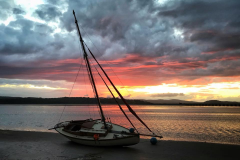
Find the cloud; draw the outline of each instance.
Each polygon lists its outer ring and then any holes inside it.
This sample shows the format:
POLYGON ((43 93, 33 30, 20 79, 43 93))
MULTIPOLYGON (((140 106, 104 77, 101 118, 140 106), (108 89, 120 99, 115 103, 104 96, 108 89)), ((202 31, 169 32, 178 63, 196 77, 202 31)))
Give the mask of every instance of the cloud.
POLYGON ((186 96, 182 93, 158 93, 156 94, 150 94, 151 97, 173 97, 182 96, 186 96))
POLYGON ((237 15, 240 11, 238 9, 240 5, 239 1, 229 1, 229 2, 222 0, 211 1, 201 0, 194 1, 184 0, 180 0, 182 1, 175 2, 170 5, 161 7, 160 9, 161 9, 158 13, 159 16, 164 16, 173 18, 175 21, 179 22, 182 27, 190 29, 193 29, 201 27, 206 28, 212 28, 217 29, 221 27, 219 26, 215 26, 215 24, 218 24, 226 21, 227 18, 230 22, 232 21, 236 21, 237 19, 237 15))
POLYGON ((7 26, 2 25, 0 26, 1 30, 0 34, 3 39, 1 40, 1 44, 0 51, 1 55, 6 54, 22 54, 35 53, 42 49, 41 44, 40 42, 39 44, 39 40, 44 38, 44 36, 36 33, 31 30, 35 25, 36 23, 33 22, 22 18, 20 18, 14 22, 10 22, 9 26, 5 27, 7 26), (14 27, 19 28, 19 30, 11 28, 14 27))
POLYGON ((60 14, 62 14, 58 8, 53 5, 45 4, 41 4, 43 5, 38 5, 38 9, 36 11, 35 9, 34 15, 38 16, 41 19, 47 21, 54 21, 62 15, 60 14))
POLYGON ((0 76, 6 78, 12 78, 17 77, 21 79, 39 79, 58 80, 62 80, 73 81, 80 66, 77 62, 81 60, 76 59, 78 60, 73 60, 67 61, 69 60, 64 61, 60 60, 58 62, 56 61, 38 61, 30 63, 24 65, 20 64, 11 65, 7 64, 3 65, 0 65, 1 70, 0 71, 0 76))
POLYGON ((58 33, 52 34, 55 29, 46 24, 41 23, 26 19, 26 18, 20 16, 14 21, 10 22, 8 26, 0 25, 0 36, 2 37, 0 40, 0 61, 4 64, 13 65, 17 63, 20 63, 28 65, 36 60, 40 61, 46 59, 46 60, 59 59, 63 59, 67 57, 70 58, 74 58, 79 57, 79 48, 78 43, 72 43, 72 40, 78 36, 75 33, 66 35, 58 33))
MULTIPOLYGON (((148 12, 149 12, 148 7, 143 7, 147 5, 145 4, 139 5, 137 0, 136 2, 130 1, 103 1, 95 2, 91 1, 70 1, 68 7, 68 11, 64 13, 61 19, 62 25, 69 31, 75 30, 75 26, 73 17, 71 13, 75 6, 83 7, 75 10, 77 18, 79 19, 80 28, 85 28, 82 31, 84 37, 86 32, 91 36, 96 35, 101 36, 103 42, 110 40, 111 44, 99 48, 104 48, 101 50, 103 54, 107 54, 108 47, 111 45, 119 45, 123 47, 125 52, 130 53, 137 53, 147 55, 149 56, 164 55, 160 52, 164 49, 164 45, 175 38, 171 36, 173 32, 173 28, 169 27, 169 22, 156 17, 157 16, 147 16, 148 12), (86 11, 91 10, 91 13, 86 11)), ((106 44, 100 43, 102 44, 96 44, 98 47, 106 44)), ((148 3, 152 3, 150 0, 148 3)))
POLYGON ((213 1, 208 1, 200 0, 198 1, 181 1, 169 7, 161 7, 162 11, 159 11, 158 14, 161 17, 166 17, 172 19, 176 25, 180 27, 185 30, 186 40, 190 40, 192 42, 196 42, 200 45, 207 45, 208 47, 206 50, 210 51, 215 50, 219 50, 231 48, 239 48, 239 20, 238 16, 240 13, 239 9, 240 5, 239 1, 231 1, 229 2, 221 0, 213 1))
MULTIPOLYGON (((189 83, 206 83, 209 81, 235 81, 239 80, 240 66, 239 45, 240 39, 240 27, 239 15, 240 2, 236 1, 215 0, 215 1, 198 0, 194 1, 187 0, 173 1, 165 1, 161 4, 156 1, 131 1, 127 0, 117 1, 104 0, 100 1, 87 0, 75 1, 67 1, 45 0, 44 3, 33 7, 31 11, 19 5, 18 6, 12 1, 0 1, 1 6, 0 17, 4 23, 0 23, 0 78, 10 78, 60 80, 73 81, 75 75, 79 66, 79 57, 82 58, 72 10, 75 10, 83 37, 85 42, 89 47, 106 70, 113 76, 112 68, 126 85, 156 85, 164 82, 189 83), (8 19, 9 23, 5 22, 8 19)), ((113 77, 114 80, 118 79, 113 77)))
POLYGON ((12 12, 12 8, 14 5, 14 1, 12 0, 4 1, 6 0, 0 0, 0 20, 5 20, 11 16, 12 12))
POLYGON ((69 90, 68 90, 72 84, 65 81, 58 81, 42 80, 16 79, 8 79, 0 78, 0 87, 1 89, 0 96, 11 96, 30 97, 63 97, 69 94, 69 90))
POLYGON ((13 8, 13 14, 25 14, 26 12, 18 8, 13 8))
POLYGON ((46 4, 59 5, 63 4, 65 0, 44 0, 48 3, 46 4))

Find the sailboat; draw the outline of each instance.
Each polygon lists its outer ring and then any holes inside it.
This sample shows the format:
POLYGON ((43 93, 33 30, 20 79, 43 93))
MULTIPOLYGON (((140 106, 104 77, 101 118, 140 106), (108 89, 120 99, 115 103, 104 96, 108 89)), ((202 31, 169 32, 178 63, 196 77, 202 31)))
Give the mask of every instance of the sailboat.
POLYGON ((79 38, 84 56, 84 59, 86 63, 86 67, 89 75, 89 79, 91 83, 97 102, 100 112, 101 119, 93 119, 91 118, 83 120, 76 120, 61 122, 57 124, 51 129, 55 129, 59 133, 72 141, 76 142, 80 144, 94 146, 125 146, 134 145, 140 142, 140 135, 145 136, 149 136, 161 138, 163 137, 160 135, 156 135, 142 120, 135 112, 130 106, 115 86, 105 71, 95 57, 91 51, 86 45, 81 35, 76 16, 73 9, 73 13, 75 20, 75 22, 78 33, 79 38), (117 124, 112 123, 106 121, 102 107, 99 97, 97 88, 94 79, 91 66, 88 58, 88 54, 86 48, 87 48, 89 53, 93 58, 104 74, 104 75, 110 83, 118 95, 124 103, 132 115, 136 117, 152 134, 146 135, 148 134, 143 134, 139 133, 121 106, 116 99, 116 98, 99 72, 98 73, 101 78, 118 105, 123 114, 133 127, 129 129, 117 124))

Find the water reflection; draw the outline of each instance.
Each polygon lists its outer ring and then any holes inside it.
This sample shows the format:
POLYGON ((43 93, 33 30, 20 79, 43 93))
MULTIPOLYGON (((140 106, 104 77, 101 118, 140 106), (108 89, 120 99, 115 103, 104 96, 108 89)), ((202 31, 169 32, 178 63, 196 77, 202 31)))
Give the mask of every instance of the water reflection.
MULTIPOLYGON (((204 141, 208 142, 223 143, 236 144, 240 144, 240 108, 232 106, 231 107, 223 106, 206 107, 192 106, 149 106, 132 106, 134 109, 149 127, 153 129, 156 133, 160 133, 164 136, 164 140, 204 141)), ((53 127, 58 122, 64 106, 48 105, 0 105, 0 128, 5 129, 24 130, 50 132, 46 129, 53 127)), ((78 105, 80 106, 68 105, 65 109, 60 121, 82 119, 93 118, 95 119, 100 118, 99 114, 99 110, 97 106, 89 105, 78 105)), ((130 124, 116 105, 105 105, 103 109, 106 117, 110 117, 112 123, 116 123, 129 128, 130 124)), ((125 106, 124 109, 140 132, 149 133, 127 110, 125 106)))

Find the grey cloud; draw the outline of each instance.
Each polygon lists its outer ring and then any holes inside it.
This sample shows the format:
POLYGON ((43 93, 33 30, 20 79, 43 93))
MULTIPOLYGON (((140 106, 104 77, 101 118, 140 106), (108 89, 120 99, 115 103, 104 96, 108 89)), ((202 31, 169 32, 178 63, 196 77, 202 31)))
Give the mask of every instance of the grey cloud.
POLYGON ((34 15, 38 16, 40 18, 46 21, 53 21, 60 17, 62 13, 61 13, 59 9, 53 5, 45 4, 41 4, 43 5, 39 5, 37 10, 34 13, 34 15))
MULTIPOLYGON (((95 55, 100 59, 115 60, 119 58, 123 58, 126 54, 137 55, 145 58, 128 59, 123 63, 117 65, 121 67, 125 66, 144 65, 160 65, 154 71, 150 68, 129 69, 137 75, 141 75, 147 72, 154 72, 154 77, 158 73, 164 77, 181 76, 188 79, 187 75, 198 78, 202 76, 209 76, 214 75, 229 76, 239 74, 233 71, 232 67, 237 64, 231 62, 238 59, 239 51, 239 10, 240 6, 238 1, 226 1, 222 0, 208 1, 199 0, 193 1, 187 0, 167 2, 160 6, 155 5, 155 1, 131 1, 129 0, 117 1, 104 0, 100 1, 86 0, 76 1, 72 0, 64 1, 68 3, 66 12, 62 14, 60 8, 63 8, 63 3, 55 0, 47 0, 48 4, 40 5, 33 14, 47 23, 43 24, 24 19, 21 15, 16 15, 16 21, 12 22, 7 26, 0 25, 0 60, 3 64, 21 62, 22 66, 36 60, 52 60, 68 58, 75 58, 79 57, 79 44, 72 10, 75 10, 84 39, 95 55), (59 27, 64 31, 61 33, 53 33, 56 26, 49 26, 48 23, 53 21, 57 23, 60 19, 59 27), (223 61, 227 67, 223 75, 219 73, 223 70, 216 61, 223 61), (181 30, 183 38, 179 37, 173 33, 177 30, 181 30), (217 52, 214 54, 201 54, 204 52, 211 52, 213 51, 217 52), (171 74, 167 75, 170 70, 171 74), (170 61, 171 65, 167 65, 170 61)), ((16 6, 10 4, 9 8, 12 12, 16 6)), ((23 71, 28 69, 23 67, 23 71)), ((62 74, 60 78, 65 78, 62 74)))
POLYGON ((45 47, 47 43, 45 40, 47 35, 50 33, 51 29, 45 25, 35 22, 28 20, 19 17, 16 21, 11 22, 8 26, 1 25, 0 35, 2 38, 0 41, 0 51, 1 55, 18 54, 24 54, 35 53, 41 50, 45 47), (46 33, 39 31, 39 28, 43 28, 46 33), (33 31, 33 28, 37 29, 33 31), (13 29, 16 28, 18 29, 13 29))
POLYGON ((171 97, 184 96, 184 94, 182 93, 155 93, 157 94, 152 94, 149 96, 154 97, 171 97))
POLYGON ((4 0, 0 0, 0 18, 1 20, 5 20, 9 17, 11 16, 12 12, 12 7, 15 5, 13 0, 7 0, 9 1, 4 0))
MULTIPOLYGON (((134 8, 132 2, 125 2, 130 6, 129 8, 120 3, 109 3, 104 11, 108 11, 108 13, 102 12, 96 15, 99 11, 95 8, 84 4, 87 8, 91 9, 92 13, 86 14, 77 11, 80 18, 79 23, 91 34, 96 34, 100 33, 102 37, 111 39, 113 43, 117 43, 123 46, 128 53, 136 53, 151 57, 160 57, 165 55, 169 56, 165 60, 172 61, 176 61, 182 63, 182 70, 188 68, 207 68, 212 63, 214 64, 215 60, 225 61, 226 56, 235 57, 238 51, 234 52, 227 50, 230 49, 236 50, 240 46, 239 35, 238 22, 237 18, 239 14, 239 2, 235 1, 228 2, 224 1, 200 1, 181 1, 168 4, 158 8, 153 6, 151 2, 139 2, 134 8), (175 27, 183 31, 184 39, 179 41, 173 35, 175 27), (119 29, 119 32, 114 32, 115 23, 114 22, 117 16, 119 16, 121 20, 117 20, 119 29), (117 12, 116 6, 123 9, 129 16, 122 16, 125 15, 117 12), (150 15, 159 9, 158 16, 153 16, 145 17, 143 13, 150 15), (201 54, 204 52, 210 52, 212 51, 217 51, 217 54, 201 54), (115 6, 113 13, 111 9, 107 9, 108 6, 115 6), (152 8, 152 10, 145 10, 147 8, 152 8), (210 61, 205 63, 200 61, 210 61), (141 8, 142 10, 136 10, 141 8)), ((210 69, 206 75, 214 75, 214 70, 210 69)), ((74 25, 69 25, 72 23, 67 23, 67 28, 71 30, 74 25)), ((132 63, 140 62, 140 59, 128 61, 132 63)), ((181 67, 176 65, 176 68, 169 68, 173 70, 181 67)), ((229 72, 229 75, 236 75, 232 72, 229 72)), ((105 4, 106 3, 98 3, 98 6, 105 4)), ((194 72, 189 72, 193 75, 197 76, 194 72)), ((73 3, 77 6, 77 1, 73 3)), ((195 69, 199 71, 203 69, 195 69)))
POLYGON ((25 14, 26 12, 18 8, 13 8, 13 14, 25 14))
POLYGON ((173 18, 178 22, 185 28, 193 28, 191 29, 202 27, 212 28, 221 27, 218 25, 215 24, 217 23, 226 23, 226 20, 230 21, 234 21, 238 19, 240 11, 239 10, 240 5, 239 1, 229 1, 219 0, 211 1, 201 0, 193 1, 187 0, 183 0, 175 3, 174 6, 169 6, 171 7, 167 8, 162 7, 158 14, 161 16, 165 16, 173 18))
POLYGON ((25 80, 21 79, 10 79, 0 78, 0 85, 10 84, 11 85, 17 85, 28 84, 42 86, 46 85, 57 88, 57 87, 61 87, 61 86, 64 82, 67 86, 67 82, 65 81, 59 81, 43 80, 44 79, 38 80, 33 80, 23 79, 25 80))
POLYGON ((228 23, 227 26, 227 27, 231 27, 231 29, 233 29, 239 27, 240 27, 240 19, 239 21, 240 16, 238 16, 235 20, 228 23))
POLYGON ((62 5, 65 1, 69 1, 67 0, 45 0, 47 4, 56 5, 54 6, 58 5, 62 5))
POLYGON ((219 62, 215 62, 215 63, 208 64, 206 68, 198 68, 190 70, 187 70, 180 73, 179 76, 187 77, 196 79, 200 77, 214 76, 217 77, 226 77, 239 76, 240 68, 240 61, 239 59, 234 61, 230 60, 227 60, 219 62))
POLYGON ((171 18, 175 21, 175 25, 177 25, 185 30, 185 35, 186 40, 190 40, 191 42, 195 42, 199 45, 203 45, 208 46, 208 51, 219 50, 229 48, 239 48, 239 34, 240 30, 239 27, 240 9, 239 11, 240 5, 240 1, 225 1, 221 0, 211 1, 199 0, 197 1, 181 1, 172 6, 168 8, 162 8, 162 11, 159 11, 158 15, 162 18, 162 17, 166 17, 171 18))
MULTIPOLYGON (((22 61, 18 62, 19 61, 12 63, 0 63, 0 77, 3 78, 9 78, 26 79, 30 79, 35 80, 39 79, 52 80, 60 80, 73 81, 73 80, 76 76, 76 74, 80 66, 82 69, 82 61, 84 60, 80 60, 81 65, 77 62, 76 61, 70 62, 66 61, 46 60, 36 59, 38 60, 27 62, 22 61)), ((83 78, 85 77, 79 77, 80 78, 78 79, 83 78)))
POLYGON ((207 45, 208 43, 209 47, 208 48, 203 50, 204 51, 214 51, 228 49, 239 49, 240 45, 240 34, 239 32, 235 33, 228 33, 213 31, 201 31, 203 32, 198 32, 193 34, 190 39, 193 43, 194 42, 205 44, 207 45))
MULTIPOLYGON (((68 34, 67 36, 57 33, 51 35, 54 29, 46 24, 44 24, 28 20, 21 16, 18 16, 16 21, 10 22, 8 26, 0 25, 0 37, 1 35, 0 44, 0 59, 4 62, 2 63, 25 62, 46 59, 61 59, 65 57, 72 58, 79 56, 78 43, 71 43, 74 39, 72 34, 68 34)), ((74 36, 77 40, 77 36, 75 33, 74 36)))
MULTIPOLYGON (((68 11, 64 13, 61 19, 63 27, 64 27, 69 31, 75 30, 75 26, 72 11, 74 8, 81 28, 85 28, 82 32, 83 36, 86 36, 85 31, 90 35, 98 35, 102 37, 102 39, 107 39, 111 41, 111 45, 116 44, 122 46, 123 49, 129 53, 137 53, 145 55, 154 56, 163 56, 162 49, 167 42, 169 44, 176 39, 172 36, 173 32, 173 28, 169 25, 173 22, 170 22, 164 19, 161 19, 156 16, 150 16, 147 14, 152 14, 154 11, 148 8, 153 8, 154 4, 152 1, 148 1, 148 3, 141 1, 108 1, 106 0, 102 1, 69 1, 68 11), (76 11, 76 6, 79 6, 76 11)), ((107 54, 107 46, 101 50, 103 54, 107 54)), ((101 47, 100 45, 99 43, 97 47, 101 47)), ((174 47, 175 43, 171 46, 174 47)))
POLYGON ((203 31, 201 32, 201 31, 194 34, 190 37, 190 39, 192 42, 195 41, 209 41, 213 40, 216 34, 217 34, 219 33, 214 33, 210 31, 203 31))

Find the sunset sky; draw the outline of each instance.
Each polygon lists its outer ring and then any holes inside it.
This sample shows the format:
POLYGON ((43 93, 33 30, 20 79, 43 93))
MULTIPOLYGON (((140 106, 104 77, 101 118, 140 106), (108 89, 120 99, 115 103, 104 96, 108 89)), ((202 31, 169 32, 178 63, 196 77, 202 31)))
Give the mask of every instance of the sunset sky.
MULTIPOLYGON (((236 0, 134 0, 34 0, 0 0, 0 96, 37 97, 62 97, 66 96, 77 97, 89 97, 93 96, 83 59, 82 53, 72 11, 75 10, 79 25, 85 42, 92 51, 117 87, 123 94, 125 98, 138 99, 176 99, 202 102, 208 100, 236 101, 240 102, 240 1, 236 0), (74 86, 71 95, 70 92, 79 70, 79 75, 74 86)), ((93 67, 95 78, 99 91, 100 97, 111 97, 105 86, 97 76, 95 68, 93 67)), ((91 64, 96 66, 89 55, 91 64)))

